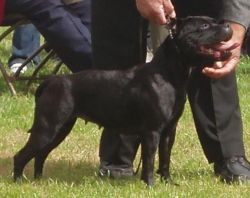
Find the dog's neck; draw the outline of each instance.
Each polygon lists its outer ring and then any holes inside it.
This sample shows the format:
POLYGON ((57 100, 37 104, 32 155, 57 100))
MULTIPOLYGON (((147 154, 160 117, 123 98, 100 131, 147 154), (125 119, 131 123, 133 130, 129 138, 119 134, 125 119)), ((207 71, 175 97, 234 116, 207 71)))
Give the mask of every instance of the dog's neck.
POLYGON ((183 58, 181 50, 178 45, 176 41, 176 40, 173 35, 169 35, 167 38, 158 49, 155 54, 153 60, 155 59, 159 60, 160 59, 156 57, 158 56, 165 57, 165 61, 174 61, 174 59, 177 63, 182 64, 183 67, 187 67, 186 62, 183 58))
POLYGON ((160 68, 165 71, 168 76, 175 76, 173 77, 180 80, 178 81, 184 82, 182 81, 187 81, 189 74, 190 69, 183 58, 184 58, 182 55, 181 50, 178 46, 176 40, 175 42, 175 38, 171 38, 170 35, 159 48, 156 52, 152 61, 152 62, 156 67, 160 68))
POLYGON ((172 69, 176 70, 176 67, 180 67, 177 69, 180 71, 187 72, 185 71, 189 70, 189 66, 186 61, 185 58, 185 57, 181 51, 175 38, 170 35, 162 44, 158 49, 156 52, 152 61, 153 62, 159 67, 162 67, 166 69, 167 70, 172 69))

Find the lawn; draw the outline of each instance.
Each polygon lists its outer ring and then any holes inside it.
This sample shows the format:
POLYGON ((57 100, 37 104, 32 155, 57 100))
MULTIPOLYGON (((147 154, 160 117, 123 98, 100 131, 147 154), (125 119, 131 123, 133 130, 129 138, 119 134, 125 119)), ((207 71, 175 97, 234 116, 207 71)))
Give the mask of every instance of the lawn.
MULTIPOLYGON (((154 186, 150 188, 146 187, 144 183, 139 180, 139 174, 135 178, 116 180, 99 178, 97 174, 98 168, 98 147, 101 131, 96 125, 90 123, 86 124, 83 120, 78 120, 71 133, 61 145, 51 153, 45 164, 44 173, 44 177, 39 180, 32 179, 33 171, 33 161, 26 167, 25 174, 26 179, 21 182, 14 183, 12 180, 13 155, 25 144, 29 134, 27 132, 31 126, 33 119, 34 100, 33 93, 37 83, 26 93, 23 83, 18 84, 19 91, 17 96, 12 98, 0 74, 0 129, 1 133, 0 140, 0 189, 1 197, 100 197, 128 197, 132 198, 143 197, 224 197, 230 198, 241 197, 249 197, 250 193, 250 183, 244 183, 228 185, 222 182, 214 176, 212 165, 208 164, 204 156, 195 131, 189 105, 187 104, 183 115, 178 125, 176 141, 173 149, 171 163, 171 172, 172 178, 177 185, 162 183, 157 175, 155 175, 156 180, 154 186)), ((237 77, 244 127, 244 140, 248 159, 250 159, 250 105, 249 101, 250 95, 250 61, 248 57, 243 57, 237 71, 237 77)), ((1 60, 6 63, 9 52, 10 41, 6 41, 0 46, 1 56, 1 60)), ((139 159, 139 152, 134 166, 137 167, 139 159)))

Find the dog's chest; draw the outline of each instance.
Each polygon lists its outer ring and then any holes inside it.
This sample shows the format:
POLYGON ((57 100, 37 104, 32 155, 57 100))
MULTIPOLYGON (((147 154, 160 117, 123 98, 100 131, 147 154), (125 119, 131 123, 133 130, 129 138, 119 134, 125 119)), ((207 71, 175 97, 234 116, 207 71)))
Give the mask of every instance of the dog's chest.
POLYGON ((177 96, 178 94, 178 90, 165 78, 162 75, 156 74, 155 73, 154 77, 151 82, 152 90, 155 94, 157 99, 156 104, 158 105, 158 109, 162 114, 167 121, 172 115, 175 109, 174 108, 177 100, 178 100, 177 96))

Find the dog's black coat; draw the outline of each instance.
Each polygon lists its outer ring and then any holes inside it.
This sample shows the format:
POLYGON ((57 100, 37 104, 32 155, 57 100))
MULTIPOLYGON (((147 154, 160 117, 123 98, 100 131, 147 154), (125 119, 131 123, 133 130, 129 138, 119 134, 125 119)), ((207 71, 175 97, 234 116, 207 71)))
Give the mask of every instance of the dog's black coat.
POLYGON ((149 185, 153 184, 153 175, 154 159, 157 148, 159 144, 159 155, 160 159, 159 172, 163 179, 168 180, 169 176, 169 170, 170 154, 174 139, 174 135, 178 119, 182 113, 185 101, 185 95, 189 72, 191 66, 201 66, 205 64, 210 64, 219 59, 226 59, 230 54, 221 52, 216 56, 208 50, 204 50, 204 46, 206 47, 230 39, 232 35, 232 31, 229 26, 217 24, 213 19, 206 17, 189 17, 185 19, 177 21, 173 39, 169 37, 165 41, 160 47, 151 62, 125 71, 107 71, 93 70, 85 71, 71 75, 59 76, 50 79, 41 84, 36 93, 36 103, 34 121, 31 131, 30 137, 27 143, 14 157, 14 179, 20 177, 26 164, 33 158, 35 158, 35 177, 41 176, 44 162, 49 152, 62 142, 71 130, 77 118, 80 117, 96 123, 101 126, 120 133, 137 133, 141 135, 142 139, 142 159, 143 161, 141 178, 149 185))

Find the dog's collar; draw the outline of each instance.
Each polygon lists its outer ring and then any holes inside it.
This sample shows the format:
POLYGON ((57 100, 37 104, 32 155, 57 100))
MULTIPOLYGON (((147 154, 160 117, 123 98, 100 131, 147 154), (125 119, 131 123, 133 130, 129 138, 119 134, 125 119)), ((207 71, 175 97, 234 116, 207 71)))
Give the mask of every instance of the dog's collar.
POLYGON ((171 28, 169 28, 168 31, 169 31, 169 35, 172 40, 174 40, 173 32, 171 28))
POLYGON ((168 27, 169 37, 173 43, 174 48, 175 48, 177 53, 180 54, 181 54, 181 52, 175 40, 174 33, 173 35, 173 31, 170 27, 169 29, 168 27))

